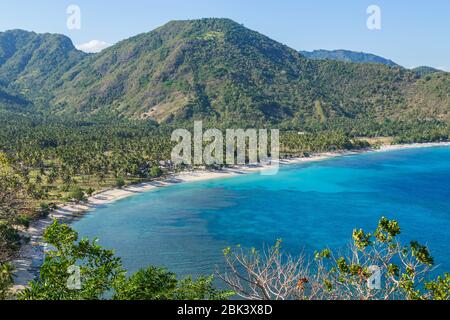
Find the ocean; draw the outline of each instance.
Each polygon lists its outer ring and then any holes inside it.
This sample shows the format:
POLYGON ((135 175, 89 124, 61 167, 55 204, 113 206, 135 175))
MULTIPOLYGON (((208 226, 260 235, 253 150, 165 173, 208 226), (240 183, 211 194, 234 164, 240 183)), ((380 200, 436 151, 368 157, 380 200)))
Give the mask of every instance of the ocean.
POLYGON ((122 259, 125 267, 132 272, 150 265, 165 267, 181 276, 191 275, 195 276, 212 274, 224 264, 222 251, 225 247, 237 245, 260 248, 274 244, 277 239, 283 239, 283 249, 294 255, 302 253, 312 255, 314 251, 329 248, 339 251, 346 251, 354 228, 374 231, 381 216, 399 221, 402 231, 400 240, 406 244, 413 239, 428 245, 438 267, 437 273, 450 272, 450 147, 434 147, 368 153, 343 157, 317 162, 284 166, 276 176, 264 176, 257 173, 228 178, 181 184, 159 189, 124 199, 97 209, 72 225, 81 235, 91 238, 98 237, 101 245, 114 250, 122 259))

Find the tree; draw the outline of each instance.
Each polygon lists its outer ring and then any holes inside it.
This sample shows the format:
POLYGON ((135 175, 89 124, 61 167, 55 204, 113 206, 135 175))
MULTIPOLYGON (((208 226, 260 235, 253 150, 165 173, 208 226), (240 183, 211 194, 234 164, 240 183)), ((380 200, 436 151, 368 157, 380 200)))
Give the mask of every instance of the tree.
POLYGON ((95 191, 96 190, 91 187, 90 187, 86 190, 86 194, 90 197, 94 194, 95 191))
POLYGON ((29 220, 28 216, 32 213, 31 205, 30 204, 32 200, 22 181, 19 176, 15 175, 11 168, 7 164, 5 160, 0 153, 0 264, 8 262, 15 254, 20 245, 20 237, 17 231, 17 227, 27 227, 29 220))
POLYGON ((72 188, 72 190, 69 195, 68 198, 73 200, 77 202, 81 202, 86 200, 86 196, 84 190, 78 186, 76 186, 72 188))
POLYGON ((162 169, 158 166, 155 166, 151 168, 151 172, 150 173, 151 177, 155 178, 160 177, 161 177, 163 173, 162 169))
POLYGON ((0 300, 6 299, 10 294, 9 289, 13 283, 13 267, 11 264, 7 263, 4 264, 0 263, 0 300))
POLYGON ((116 180, 116 186, 117 188, 121 188, 125 186, 126 184, 126 183, 123 177, 118 177, 116 180))
POLYGON ((223 291, 219 291, 212 286, 213 277, 201 277, 195 281, 190 278, 187 278, 181 281, 177 280, 176 275, 161 268, 150 267, 137 272, 128 278, 124 276, 114 284, 115 293, 113 297, 114 300, 218 300, 225 299, 234 293, 223 291))
POLYGON ((14 225, 17 224, 19 215, 27 212, 31 212, 31 209, 29 207, 29 203, 31 200, 27 190, 25 190, 22 181, 18 177, 11 173, 2 172, 0 167, 0 221, 6 221, 14 225))
POLYGON ((50 204, 45 203, 41 203, 40 205, 39 212, 40 217, 47 217, 53 209, 53 206, 50 204))
POLYGON ((278 240, 274 246, 266 249, 262 253, 253 248, 248 251, 239 246, 235 249, 227 248, 224 251, 224 256, 226 263, 226 270, 218 275, 223 281, 240 296, 245 299, 250 300, 276 300, 295 299, 299 297, 299 290, 298 285, 302 279, 308 279, 310 276, 310 272, 303 256, 295 258, 281 251, 281 240, 278 240))
POLYGON ((91 300, 101 299, 106 292, 110 289, 117 278, 124 273, 122 268, 120 259, 114 256, 113 251, 104 249, 99 246, 96 239, 92 242, 87 239, 82 239, 78 242, 78 234, 68 226, 55 221, 44 233, 44 241, 54 248, 46 252, 46 256, 42 266, 41 265, 39 279, 30 283, 28 287, 18 294, 18 298, 22 300, 91 300))
POLYGON ((163 269, 152 267, 139 271, 127 278, 126 272, 122 267, 121 259, 114 256, 113 251, 104 249, 98 245, 97 240, 91 241, 84 239, 78 240, 78 234, 68 226, 55 221, 44 233, 44 240, 52 249, 47 251, 45 259, 40 271, 39 279, 31 282, 28 287, 18 294, 19 300, 94 300, 106 298, 111 295, 114 300, 172 300, 226 299, 232 294, 227 291, 219 291, 212 286, 213 277, 201 277, 195 281, 190 278, 178 281, 175 275, 163 269))
POLYGON ((227 268, 218 276, 242 297, 257 300, 263 299, 286 300, 294 299, 307 300, 375 300, 404 299, 413 300, 436 299, 450 299, 450 274, 431 281, 429 272, 434 263, 427 247, 413 241, 407 246, 401 245, 396 238, 400 233, 400 227, 396 221, 382 218, 374 233, 367 233, 362 230, 354 230, 350 256, 336 256, 328 249, 316 253, 314 263, 302 256, 295 258, 282 252, 280 241, 273 247, 262 253, 254 249, 247 251, 240 248, 234 249, 228 248, 224 251, 227 268))

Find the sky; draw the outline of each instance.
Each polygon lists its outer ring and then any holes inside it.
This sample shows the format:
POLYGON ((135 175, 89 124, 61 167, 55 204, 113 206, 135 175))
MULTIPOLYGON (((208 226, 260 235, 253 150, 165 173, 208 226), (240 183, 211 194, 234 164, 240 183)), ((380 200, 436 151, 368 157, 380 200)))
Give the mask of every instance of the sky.
POLYGON ((291 47, 298 50, 331 49, 345 49, 373 53, 390 59, 408 68, 425 65, 450 71, 450 0, 369 0, 270 0, 106 0, 0 0, 0 30, 21 29, 38 32, 62 33, 70 37, 76 46, 86 51, 97 51, 106 46, 140 33, 150 31, 172 20, 218 17, 229 18, 291 47), (377 5, 380 14, 374 17, 373 12, 367 13, 368 6, 377 5), (369 29, 367 25, 367 19, 371 21, 380 21, 379 28, 369 29), (80 11, 79 20, 72 19, 79 16, 72 9, 74 4, 80 11))

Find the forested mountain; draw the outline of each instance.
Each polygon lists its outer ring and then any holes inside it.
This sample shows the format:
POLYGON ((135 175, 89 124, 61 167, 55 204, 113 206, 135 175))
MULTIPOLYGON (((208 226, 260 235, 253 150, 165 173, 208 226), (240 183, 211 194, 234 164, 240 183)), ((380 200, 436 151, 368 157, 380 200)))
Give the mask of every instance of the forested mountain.
POLYGON ((349 121, 356 125, 370 121, 400 120, 429 119, 449 120, 450 103, 449 73, 437 73, 423 79, 416 73, 400 67, 369 63, 351 63, 327 60, 308 60, 296 51, 228 19, 202 19, 186 21, 173 21, 151 32, 138 35, 123 41, 97 54, 88 55, 76 50, 70 40, 63 36, 13 31, 0 33, 0 83, 9 91, 2 94, 7 101, 15 101, 20 106, 26 96, 38 110, 55 114, 84 117, 99 114, 141 119, 153 119, 161 123, 185 122, 200 118, 213 124, 257 126, 276 123, 283 127, 314 127, 349 121))
POLYGON ((24 110, 32 104, 31 102, 48 106, 49 93, 51 89, 59 85, 63 74, 84 58, 86 54, 75 49, 70 39, 62 35, 52 34, 38 34, 21 30, 13 30, 0 33, 0 106, 10 110, 24 110))
POLYGON ((373 63, 386 65, 391 67, 400 66, 391 60, 372 54, 362 52, 358 52, 347 50, 315 50, 311 52, 305 51, 299 52, 304 56, 309 59, 322 60, 332 60, 345 62, 364 63, 373 63))
POLYGON ((2 108, 7 110, 9 111, 22 112, 27 110, 27 109, 31 104, 31 102, 25 98, 21 96, 15 92, 13 92, 7 88, 0 85, 0 109, 2 108))
POLYGON ((443 72, 444 71, 434 68, 425 66, 421 66, 413 69, 412 70, 422 76, 425 75, 426 75, 439 72, 443 72))
MULTIPOLYGON (((26 243, 18 231, 28 227, 31 220, 47 216, 56 206, 69 201, 83 201, 97 191, 152 180, 185 168, 172 166, 169 161, 174 144, 170 138, 173 127, 192 126, 194 119, 203 119, 206 125, 223 129, 233 127, 280 127, 280 152, 282 157, 309 156, 313 153, 365 148, 382 140, 397 143, 443 141, 450 139, 450 73, 440 72, 423 75, 400 67, 381 64, 308 59, 295 50, 228 19, 203 19, 187 21, 173 21, 153 31, 132 37, 96 54, 86 54, 76 49, 69 38, 61 35, 41 34, 19 30, 0 32, 0 299, 8 297, 13 279, 9 263, 16 255, 21 243, 26 243)), ((62 297, 50 287, 51 297, 62 297)), ((61 270, 44 265, 43 270, 61 270)), ((35 283, 31 287, 39 290, 39 284, 35 283)), ((192 288, 202 287, 185 282, 192 288)), ((94 285, 91 289, 103 295, 94 285)))
MULTIPOLYGON (((362 52, 358 52, 347 50, 327 50, 319 49, 321 50, 307 51, 299 51, 303 56, 309 59, 318 60, 328 60, 345 62, 358 63, 370 63, 381 64, 386 65, 392 67, 402 67, 391 60, 372 54, 362 52)), ((421 76, 427 75, 432 73, 443 72, 443 71, 438 69, 426 66, 421 66, 411 69, 411 70, 421 76)))
POLYGON ((76 50, 70 39, 62 35, 52 34, 40 34, 19 30, 13 30, 0 33, 0 83, 6 85, 33 92, 43 87, 52 88, 58 84, 62 75, 86 56, 83 52, 76 50))

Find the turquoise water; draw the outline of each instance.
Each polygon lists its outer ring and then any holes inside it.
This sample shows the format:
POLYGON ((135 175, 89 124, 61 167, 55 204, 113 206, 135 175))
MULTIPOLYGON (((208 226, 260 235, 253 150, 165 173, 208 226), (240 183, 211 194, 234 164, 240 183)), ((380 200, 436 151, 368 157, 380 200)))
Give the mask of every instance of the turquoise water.
POLYGON ((450 148, 423 148, 349 156, 314 163, 286 166, 276 176, 246 175, 232 178, 177 185, 128 198, 98 209, 73 225, 82 236, 99 237, 101 244, 116 251, 123 259, 125 267, 133 271, 148 265, 164 266, 181 275, 212 274, 216 265, 222 265, 222 248, 238 244, 249 247, 260 247, 264 244, 272 244, 278 238, 284 239, 284 248, 295 254, 302 251, 308 253, 325 248, 345 249, 351 239, 352 229, 357 228, 373 230, 381 216, 397 219, 402 227, 402 237, 404 241, 416 240, 428 244, 441 272, 450 271, 450 148))

